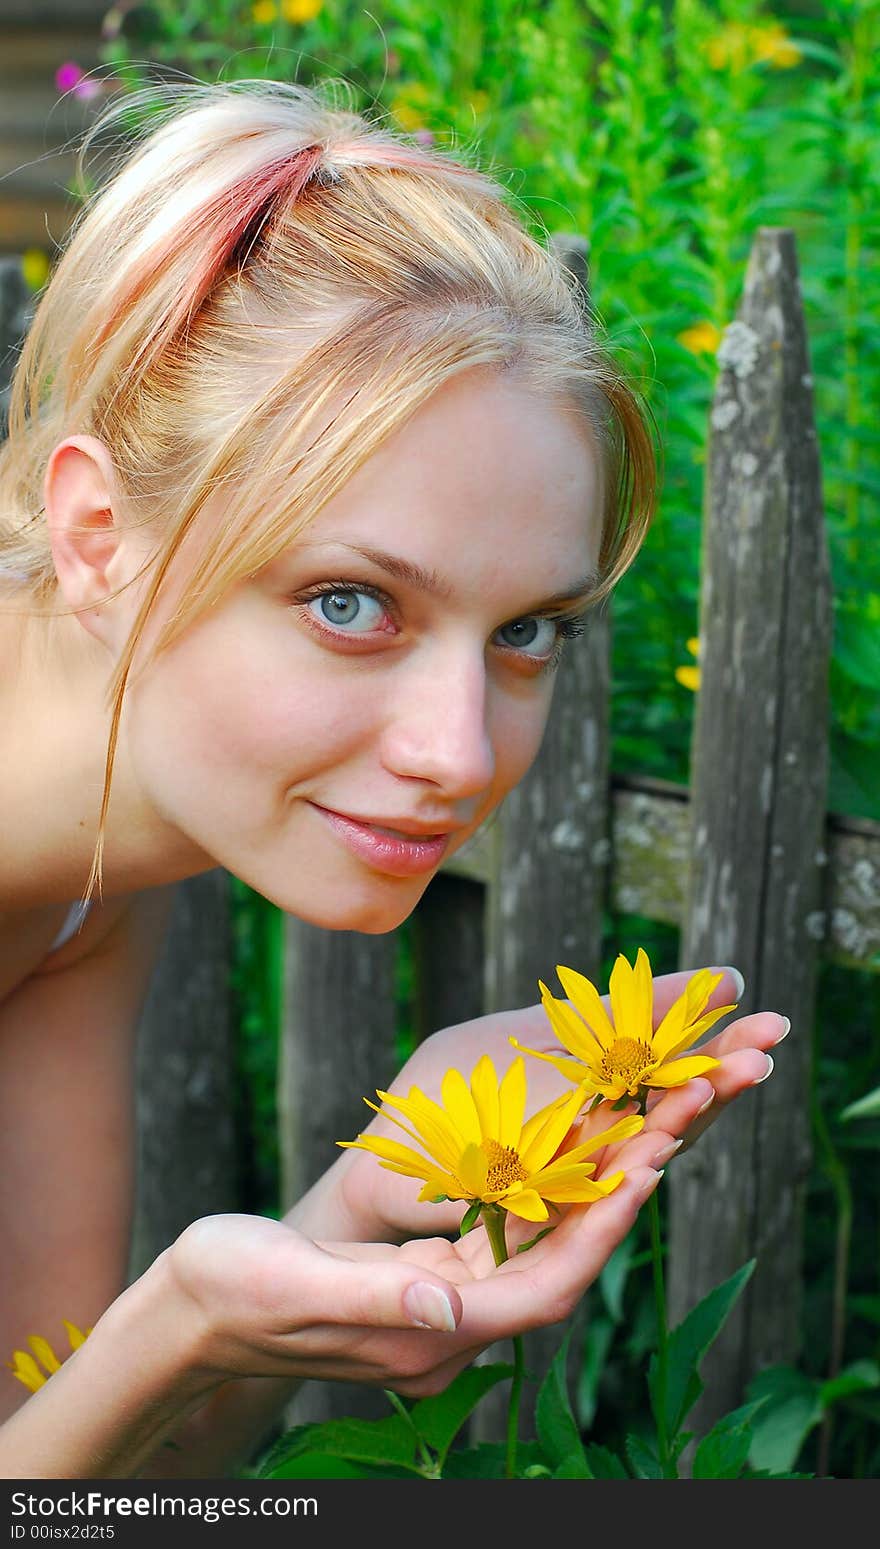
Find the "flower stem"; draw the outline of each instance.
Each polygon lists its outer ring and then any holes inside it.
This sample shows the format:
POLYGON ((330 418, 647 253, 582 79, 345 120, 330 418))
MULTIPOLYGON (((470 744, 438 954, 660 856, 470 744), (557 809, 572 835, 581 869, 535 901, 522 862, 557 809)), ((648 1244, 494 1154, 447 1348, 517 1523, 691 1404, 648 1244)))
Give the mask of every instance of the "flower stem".
MULTIPOLYGON (((514 1367, 508 1408, 505 1477, 510 1478, 516 1477, 516 1464, 519 1415, 524 1369, 524 1359, 522 1339, 521 1335, 513 1335, 513 1345, 514 1367)), ((480 1216, 486 1229, 496 1266, 508 1260, 505 1234, 506 1212, 495 1205, 484 1205, 480 1216)))

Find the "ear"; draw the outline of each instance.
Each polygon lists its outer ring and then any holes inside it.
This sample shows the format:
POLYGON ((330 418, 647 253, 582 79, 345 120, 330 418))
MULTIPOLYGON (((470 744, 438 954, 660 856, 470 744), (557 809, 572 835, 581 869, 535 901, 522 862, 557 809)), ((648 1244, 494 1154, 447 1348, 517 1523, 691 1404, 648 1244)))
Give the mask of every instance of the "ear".
POLYGON ((50 456, 44 482, 44 500, 48 530, 61 593, 88 632, 109 644, 116 643, 118 608, 106 599, 136 573, 132 543, 126 540, 119 520, 122 502, 110 452, 99 439, 89 436, 72 436, 57 445, 50 456))

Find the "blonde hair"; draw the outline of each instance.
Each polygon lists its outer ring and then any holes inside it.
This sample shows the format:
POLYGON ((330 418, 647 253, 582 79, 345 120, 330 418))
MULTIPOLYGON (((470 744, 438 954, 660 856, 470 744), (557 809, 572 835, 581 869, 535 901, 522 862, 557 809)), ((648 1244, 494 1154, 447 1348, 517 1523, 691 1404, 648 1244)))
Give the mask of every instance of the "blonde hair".
POLYGON ((606 494, 596 603, 606 596, 640 549, 655 508, 656 464, 651 415, 603 346, 586 300, 559 255, 529 234, 505 187, 483 172, 335 102, 339 82, 311 88, 260 80, 151 88, 146 135, 82 211, 38 307, 13 380, 7 441, 0 452, 0 567, 22 576, 35 603, 53 599, 57 584, 42 504, 42 480, 52 448, 70 434, 92 434, 108 444, 125 504, 161 533, 140 609, 107 691, 112 717, 97 843, 85 897, 100 888, 104 833, 123 698, 134 657, 169 567, 213 491, 227 489, 231 500, 189 578, 185 594, 145 658, 160 652, 234 584, 277 556, 388 436, 443 384, 464 370, 490 368, 575 405, 585 417, 604 462, 606 494))

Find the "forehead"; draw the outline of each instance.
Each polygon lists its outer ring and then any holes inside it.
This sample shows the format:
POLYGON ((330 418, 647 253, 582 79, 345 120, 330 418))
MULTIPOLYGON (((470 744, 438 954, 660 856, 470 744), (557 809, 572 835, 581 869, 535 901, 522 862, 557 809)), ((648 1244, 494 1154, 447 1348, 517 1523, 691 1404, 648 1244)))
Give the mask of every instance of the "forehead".
POLYGON ((297 552, 353 545, 391 551, 435 573, 438 583, 480 585, 504 577, 531 576, 552 591, 569 583, 575 574, 595 566, 598 557, 604 499, 602 467, 591 429, 575 406, 491 374, 472 372, 445 385, 373 453, 295 542, 297 552))

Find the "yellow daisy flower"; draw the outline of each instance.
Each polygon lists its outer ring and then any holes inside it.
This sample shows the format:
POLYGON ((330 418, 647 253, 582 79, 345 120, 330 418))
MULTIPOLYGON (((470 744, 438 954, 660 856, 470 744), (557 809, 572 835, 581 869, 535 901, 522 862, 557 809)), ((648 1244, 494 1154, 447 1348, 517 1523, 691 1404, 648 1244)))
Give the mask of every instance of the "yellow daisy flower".
MULTIPOLYGON (((14 1377, 23 1383, 30 1391, 35 1392, 46 1383, 51 1375, 58 1370, 62 1364, 47 1340, 37 1335, 30 1335, 27 1340, 33 1354, 20 1350, 13 1351, 13 1361, 4 1363, 12 1372, 14 1377)), ((83 1344, 90 1330, 83 1331, 65 1319, 64 1324, 67 1331, 71 1352, 83 1344)))
POLYGON ((319 14, 323 7, 324 0, 281 0, 281 8, 284 18, 288 21, 294 23, 305 23, 313 19, 319 14))
POLYGON ((776 22, 750 28, 750 40, 752 56, 755 61, 769 64, 773 69, 787 69, 795 67, 801 62, 803 57, 802 50, 789 36, 782 25, 776 22))
POLYGON ((571 1004, 554 998, 540 980, 542 1003, 560 1043, 573 1058, 565 1058, 526 1048, 511 1036, 513 1047, 553 1064, 561 1074, 591 1094, 614 1102, 628 1096, 641 1098, 645 1089, 675 1087, 718 1066, 719 1060, 703 1055, 678 1057, 721 1017, 735 1008, 735 1003, 706 1012, 705 1005, 723 975, 704 968, 693 975, 656 1030, 652 1030, 653 982, 648 956, 640 947, 634 968, 623 955, 618 956, 610 978, 611 1019, 607 1014, 597 991, 587 977, 559 965, 556 970, 571 1004))
MULTIPOLYGON (((524 1060, 515 1059, 499 1084, 491 1058, 483 1054, 471 1073, 470 1086, 459 1070, 449 1069, 443 1079, 440 1105, 413 1086, 405 1099, 377 1090, 383 1104, 400 1112, 409 1123, 387 1114, 427 1155, 395 1140, 361 1134, 356 1141, 336 1143, 342 1147, 357 1147, 374 1153, 386 1169, 425 1181, 418 1199, 437 1202, 447 1198, 496 1207, 529 1221, 547 1221, 549 1204, 589 1203, 609 1194, 623 1181, 623 1171, 597 1181, 592 1178, 596 1163, 586 1161, 591 1153, 639 1132, 644 1120, 633 1114, 585 1142, 560 1150, 586 1096, 580 1088, 551 1102, 524 1123, 527 1089, 524 1060)), ((385 1110, 364 1099, 377 1112, 385 1110)))
POLYGON ((25 250, 21 258, 21 269, 26 284, 31 291, 39 291, 45 283, 49 275, 51 265, 48 253, 38 248, 32 247, 25 250))
MULTIPOLYGON (((687 688, 695 692, 699 690, 701 678, 699 665, 682 665, 675 669, 674 676, 677 681, 687 688)), ((696 659, 699 655, 699 637, 692 637, 687 642, 687 648, 696 659)))
POLYGON ((251 18, 256 25, 269 25, 277 18, 277 7, 273 0, 256 0, 251 9, 251 18))
POLYGON ((703 320, 686 329, 676 335, 677 341, 692 354, 716 353, 721 341, 721 332, 714 324, 707 320, 703 320))

